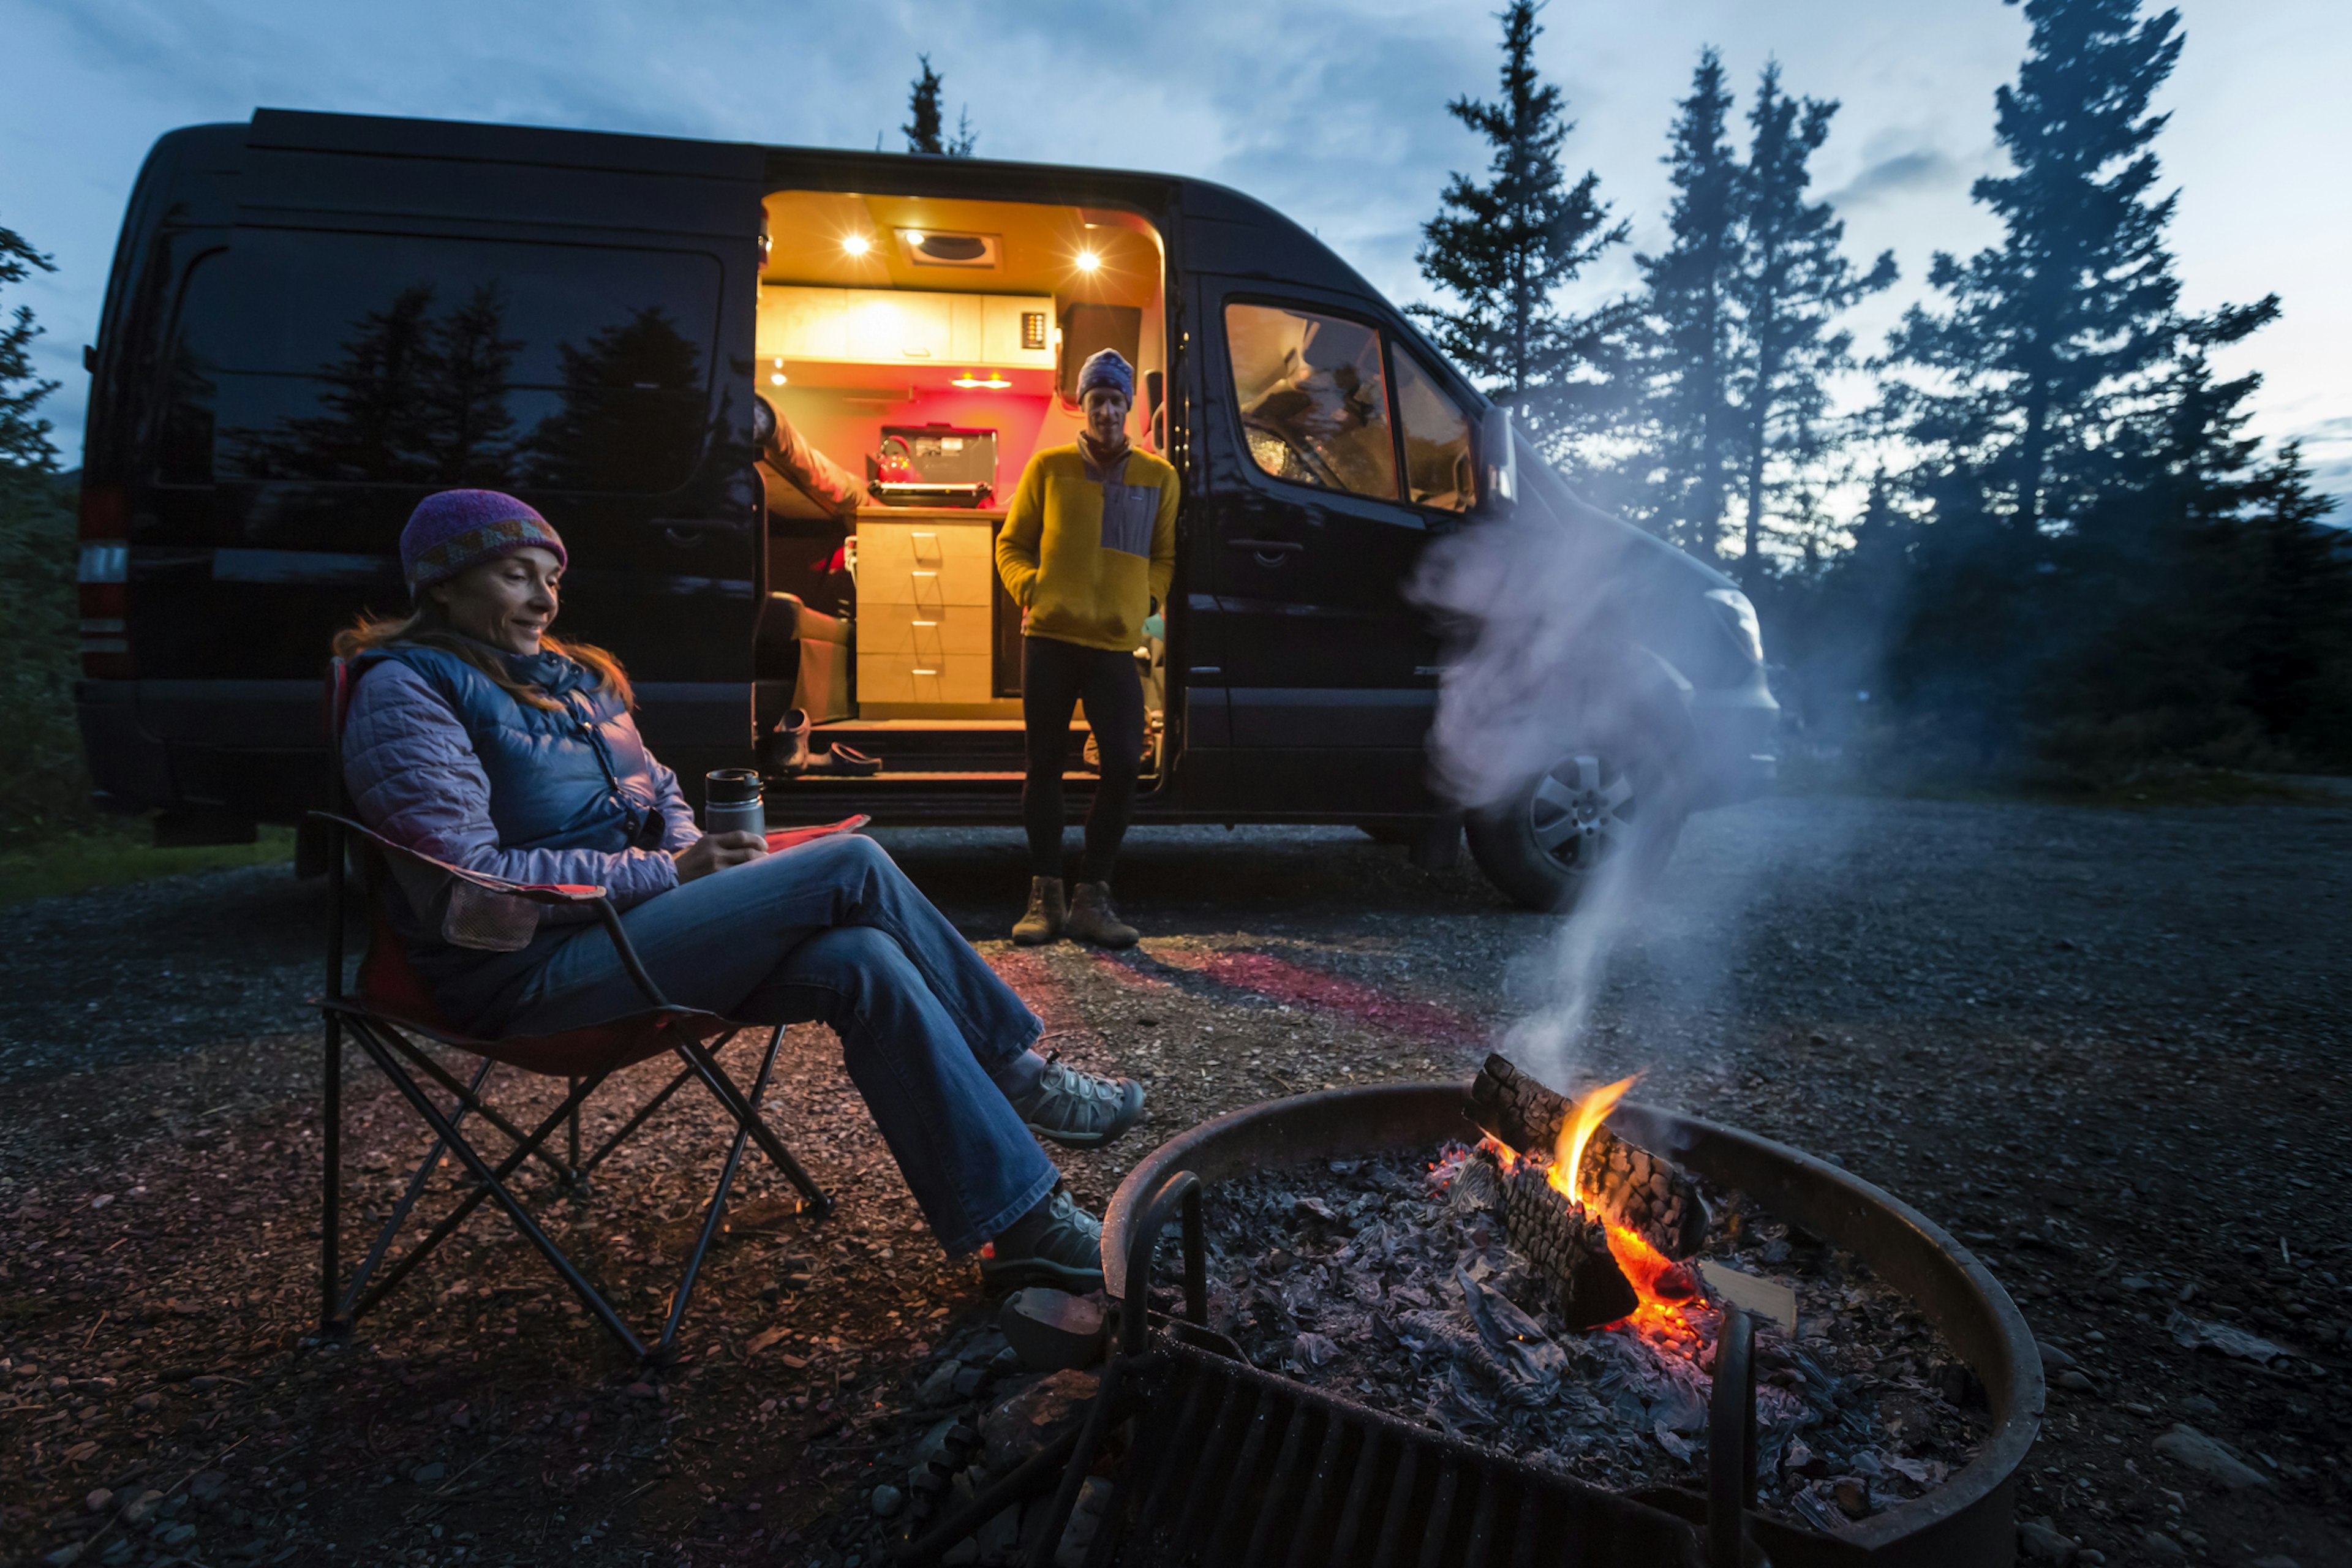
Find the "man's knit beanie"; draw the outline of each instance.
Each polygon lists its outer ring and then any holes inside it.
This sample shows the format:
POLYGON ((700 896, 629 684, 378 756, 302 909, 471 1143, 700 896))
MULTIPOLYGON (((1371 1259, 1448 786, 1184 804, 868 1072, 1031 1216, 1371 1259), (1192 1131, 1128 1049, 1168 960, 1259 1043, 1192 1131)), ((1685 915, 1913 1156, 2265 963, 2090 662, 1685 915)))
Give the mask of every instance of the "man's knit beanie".
POLYGON ((1090 356, 1080 368, 1077 387, 1077 398, 1082 402, 1089 391, 1100 387, 1117 390, 1132 405, 1135 383, 1133 368, 1116 350, 1106 348, 1090 356))
POLYGON ((403 573, 413 596, 478 564, 531 548, 544 549, 555 555, 560 567, 568 566, 568 555, 555 530, 530 505, 495 490, 462 489, 442 491, 427 497, 415 507, 399 538, 403 573))

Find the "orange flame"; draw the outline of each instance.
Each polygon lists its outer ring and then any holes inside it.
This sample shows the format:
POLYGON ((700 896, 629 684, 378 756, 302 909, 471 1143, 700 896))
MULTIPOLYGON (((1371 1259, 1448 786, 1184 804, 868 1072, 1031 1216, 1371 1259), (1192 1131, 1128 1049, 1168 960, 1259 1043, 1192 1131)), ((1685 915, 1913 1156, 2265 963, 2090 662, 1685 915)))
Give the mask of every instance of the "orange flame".
MULTIPOLYGON (((1659 1252, 1635 1230, 1603 1219, 1610 1250, 1640 1300, 1636 1310, 1619 1322, 1653 1332, 1681 1336, 1695 1331, 1682 1308, 1700 1294, 1688 1271, 1659 1252)), ((1596 1194, 1582 1190, 1576 1179, 1590 1139, 1637 1080, 1639 1074, 1593 1090, 1576 1101, 1563 1124, 1546 1178, 1549 1184, 1598 1217, 1603 1215, 1596 1194)), ((1516 1169, 1522 1156, 1490 1134, 1479 1145, 1494 1152, 1507 1173, 1516 1169)))
POLYGON ((1577 1185, 1582 1156, 1591 1140, 1610 1113, 1638 1079, 1636 1074, 1591 1091, 1574 1102, 1570 1115, 1565 1119, 1554 1150, 1555 1158, 1549 1178, 1553 1188, 1577 1199, 1590 1207, 1597 1207, 1577 1185))

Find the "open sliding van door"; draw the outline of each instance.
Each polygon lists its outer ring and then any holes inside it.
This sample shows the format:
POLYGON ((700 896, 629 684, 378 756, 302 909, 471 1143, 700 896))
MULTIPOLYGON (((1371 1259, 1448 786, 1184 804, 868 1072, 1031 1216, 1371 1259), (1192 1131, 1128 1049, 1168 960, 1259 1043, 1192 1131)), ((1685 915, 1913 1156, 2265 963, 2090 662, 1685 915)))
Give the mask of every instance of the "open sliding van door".
MULTIPOLYGON (((455 486, 508 489, 537 506, 563 535, 570 556, 559 635, 613 649, 634 676, 648 741, 688 778, 705 757, 740 764, 752 745, 752 657, 761 582, 761 495, 751 466, 751 380, 763 152, 756 147, 523 128, 262 110, 250 121, 228 245, 197 264, 182 292, 158 481, 213 489, 211 538, 190 541, 140 594, 173 593, 190 601, 171 617, 191 646, 142 668, 224 676, 247 697, 285 679, 300 746, 316 745, 317 672, 332 632, 360 611, 404 611, 395 546, 403 522, 423 494, 455 486)), ((184 711, 174 728, 205 727, 184 711)))

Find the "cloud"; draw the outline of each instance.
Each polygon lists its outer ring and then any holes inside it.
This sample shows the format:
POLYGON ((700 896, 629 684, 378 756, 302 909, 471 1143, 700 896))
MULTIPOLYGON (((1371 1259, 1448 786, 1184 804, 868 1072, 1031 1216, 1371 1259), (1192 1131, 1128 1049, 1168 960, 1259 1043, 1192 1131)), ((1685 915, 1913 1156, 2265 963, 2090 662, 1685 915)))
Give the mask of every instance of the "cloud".
POLYGON ((1915 149, 1882 158, 1867 166, 1843 187, 1830 194, 1827 199, 1841 209, 1860 206, 1894 197, 1937 191, 1962 185, 1970 178, 1958 162, 1938 149, 1930 147, 1915 149))

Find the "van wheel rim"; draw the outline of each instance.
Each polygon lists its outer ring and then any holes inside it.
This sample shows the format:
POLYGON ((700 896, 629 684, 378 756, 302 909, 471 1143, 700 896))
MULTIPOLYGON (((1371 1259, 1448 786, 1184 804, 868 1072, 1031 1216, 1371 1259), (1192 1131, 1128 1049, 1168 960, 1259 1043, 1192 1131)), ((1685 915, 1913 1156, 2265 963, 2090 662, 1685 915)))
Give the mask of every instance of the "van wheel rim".
POLYGON ((1637 797, 1633 784, 1622 769, 1608 767, 1597 754, 1579 753, 1564 759, 1538 779, 1528 804, 1528 826, 1535 844, 1541 852, 1572 872, 1588 873, 1624 843, 1633 830, 1633 810, 1637 797))

